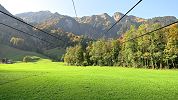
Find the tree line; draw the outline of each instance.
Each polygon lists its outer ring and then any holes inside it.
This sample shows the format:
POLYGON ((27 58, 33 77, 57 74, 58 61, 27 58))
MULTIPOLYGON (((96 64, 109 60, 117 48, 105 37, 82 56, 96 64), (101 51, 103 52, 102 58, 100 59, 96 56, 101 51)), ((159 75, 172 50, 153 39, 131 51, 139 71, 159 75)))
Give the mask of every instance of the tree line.
POLYGON ((122 37, 116 40, 111 40, 113 39, 107 40, 103 39, 93 42, 89 42, 87 46, 84 46, 80 44, 76 45, 77 46, 67 48, 66 53, 64 56, 64 62, 65 62, 70 65, 85 66, 116 66, 131 67, 160 69, 165 68, 178 68, 178 25, 176 24, 169 27, 143 36, 139 38, 133 39, 132 38, 142 35, 147 32, 158 28, 162 26, 158 24, 154 24, 150 25, 148 24, 144 24, 142 25, 141 25, 137 28, 133 26, 131 26, 130 30, 125 33, 122 37))

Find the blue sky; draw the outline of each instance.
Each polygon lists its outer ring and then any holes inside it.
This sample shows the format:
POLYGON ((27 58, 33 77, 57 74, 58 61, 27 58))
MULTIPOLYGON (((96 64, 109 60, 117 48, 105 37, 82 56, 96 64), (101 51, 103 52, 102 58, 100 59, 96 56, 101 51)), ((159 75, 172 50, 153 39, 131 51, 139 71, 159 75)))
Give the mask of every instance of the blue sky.
MULTIPOLYGON (((48 10, 54 13, 55 12, 57 12, 64 15, 75 16, 72 4, 72 0, 0 0, 0 4, 1 4, 8 10, 13 14, 32 11, 34 12, 44 10, 48 10)), ((97 14, 107 13, 112 16, 114 13, 115 12, 119 12, 124 13, 128 11, 132 6, 136 4, 139 0, 74 0, 75 2, 76 7, 78 15, 79 16, 85 16, 97 14)), ((160 16, 176 16, 178 19, 178 12, 177 14, 178 8, 178 0, 144 0, 128 15, 133 15, 144 18, 150 18, 160 16)))

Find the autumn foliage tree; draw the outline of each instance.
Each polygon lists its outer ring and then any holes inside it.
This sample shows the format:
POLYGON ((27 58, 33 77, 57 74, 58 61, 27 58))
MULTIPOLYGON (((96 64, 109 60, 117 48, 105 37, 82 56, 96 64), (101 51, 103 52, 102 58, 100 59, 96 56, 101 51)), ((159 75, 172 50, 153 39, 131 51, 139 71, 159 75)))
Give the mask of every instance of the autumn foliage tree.
POLYGON ((75 65, 80 66, 78 65, 83 65, 84 59, 84 57, 82 47, 81 45, 76 45, 75 47, 71 47, 67 48, 66 54, 65 54, 64 58, 64 62, 66 62, 71 65, 75 65))
POLYGON ((171 67, 175 68, 178 67, 178 25, 172 25, 171 27, 167 28, 166 33, 166 43, 164 53, 164 61, 166 62, 166 66, 169 68, 171 67))
POLYGON ((137 28, 133 26, 131 26, 130 30, 125 33, 120 40, 100 40, 93 42, 84 47, 83 49, 82 46, 77 45, 73 47, 68 48, 64 58, 66 63, 73 65, 86 65, 113 66, 118 65, 116 66, 132 67, 160 69, 165 68, 178 68, 178 25, 173 25, 167 28, 160 30, 144 35, 147 32, 158 28, 162 26, 159 24, 147 25, 149 24, 145 24, 141 25, 137 28), (140 36, 142 36, 141 37, 134 39, 132 38, 140 36))

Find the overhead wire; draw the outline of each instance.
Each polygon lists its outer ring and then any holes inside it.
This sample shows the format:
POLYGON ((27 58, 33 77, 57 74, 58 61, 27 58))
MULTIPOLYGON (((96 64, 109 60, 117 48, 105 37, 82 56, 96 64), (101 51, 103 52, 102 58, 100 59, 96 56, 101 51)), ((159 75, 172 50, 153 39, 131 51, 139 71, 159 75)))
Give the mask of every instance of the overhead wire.
MULTIPOLYGON (((73 7, 76 18, 77 20, 78 17, 76 8, 74 0, 72 0, 73 7)), ((79 32, 81 32, 80 23, 78 23, 79 32)))
POLYGON ((142 2, 142 0, 139 1, 130 9, 117 21, 107 30, 104 34, 108 33, 111 29, 121 21, 127 14, 133 10, 136 6, 142 2))
POLYGON ((75 5, 74 0, 72 0, 73 7, 74 9, 75 15, 77 18, 77 13, 75 5))
MULTIPOLYGON (((49 33, 45 31, 34 26, 24 21, 23 20, 13 16, 13 15, 7 13, 0 10, 1 13, 14 19, 27 25, 31 27, 40 31, 44 33, 57 39, 62 41, 61 39, 56 36, 49 33)), ((63 41, 63 42, 64 42, 65 41, 63 41)))
MULTIPOLYGON (((37 36, 31 34, 18 29, 3 23, 0 23, 2 25, 10 28, 25 34, 38 39, 49 44, 54 45, 54 43, 48 41, 37 36)), ((57 45, 56 44, 56 46, 57 46, 57 45)))
POLYGON ((132 40, 135 40, 136 39, 144 36, 150 34, 159 30, 161 30, 165 28, 175 24, 178 23, 178 21, 176 21, 174 22, 169 24, 162 27, 156 29, 143 34, 139 36, 137 36, 128 40, 127 40, 121 43, 125 43, 128 42, 132 40))
MULTIPOLYGON (((10 17, 23 23, 42 32, 47 34, 48 35, 49 35, 58 39, 58 40, 62 40, 57 37, 51 34, 36 27, 18 18, 14 17, 14 16, 4 12, 0 10, 0 12, 10 17)), ((141 0, 138 2, 130 9, 117 21, 105 32, 105 34, 107 33, 116 25, 130 12, 139 4, 143 1, 141 0)), ((122 42, 123 43, 133 40, 137 38, 139 38, 146 35, 162 29, 167 27, 176 23, 178 23, 178 21, 177 21, 175 22, 174 22, 165 26, 159 28, 146 33, 139 36, 133 38, 126 41, 122 42)), ((41 40, 48 43, 52 44, 54 43, 49 43, 51 42, 45 40, 33 35, 28 33, 15 28, 5 24, 1 23, 0 24, 1 24, 8 27, 18 31, 34 37, 39 39, 40 40, 41 40)), ((72 2, 74 10, 76 17, 78 17, 76 9, 74 0, 72 0, 72 2)), ((79 25, 79 29, 80 31, 80 27, 79 25)))

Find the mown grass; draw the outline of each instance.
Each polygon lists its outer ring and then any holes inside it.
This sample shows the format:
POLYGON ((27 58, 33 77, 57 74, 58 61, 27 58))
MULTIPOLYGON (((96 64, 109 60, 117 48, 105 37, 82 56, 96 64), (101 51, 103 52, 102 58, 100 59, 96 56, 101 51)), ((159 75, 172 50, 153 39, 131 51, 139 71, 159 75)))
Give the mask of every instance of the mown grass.
POLYGON ((0 44, 0 58, 6 58, 10 59, 14 61, 22 61, 25 56, 36 56, 42 58, 48 58, 40 54, 34 52, 26 51, 22 50, 7 46, 8 45, 4 45, 0 44))
POLYGON ((66 50, 62 48, 58 49, 59 48, 55 48, 53 49, 47 50, 43 53, 45 54, 51 56, 49 57, 57 58, 61 58, 63 55, 63 53, 64 55, 66 50))
POLYGON ((131 68, 109 67, 95 67, 91 66, 87 67, 67 66, 63 63, 55 63, 48 60, 44 60, 34 63, 18 63, 10 65, 0 65, 0 99, 3 100, 47 100, 178 100, 178 70, 159 70, 137 69, 131 68))

